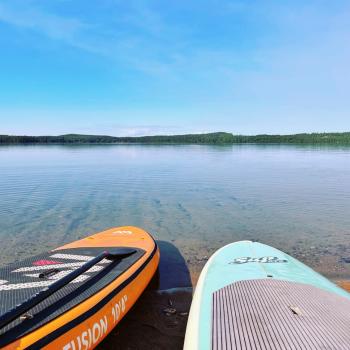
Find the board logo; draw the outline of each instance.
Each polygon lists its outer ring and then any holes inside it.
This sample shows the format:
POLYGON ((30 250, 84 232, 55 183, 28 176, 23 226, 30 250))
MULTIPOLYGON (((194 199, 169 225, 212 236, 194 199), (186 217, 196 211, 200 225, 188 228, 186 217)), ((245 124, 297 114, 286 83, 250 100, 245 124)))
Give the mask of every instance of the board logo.
POLYGON ((229 264, 242 264, 254 262, 259 263, 284 263, 288 262, 287 260, 278 258, 279 257, 267 256, 265 257, 256 258, 250 257, 245 257, 237 258, 230 262, 229 264))
POLYGON ((113 231, 112 234, 117 235, 126 235, 126 236, 134 234, 132 233, 134 232, 127 230, 116 230, 118 231, 113 231))

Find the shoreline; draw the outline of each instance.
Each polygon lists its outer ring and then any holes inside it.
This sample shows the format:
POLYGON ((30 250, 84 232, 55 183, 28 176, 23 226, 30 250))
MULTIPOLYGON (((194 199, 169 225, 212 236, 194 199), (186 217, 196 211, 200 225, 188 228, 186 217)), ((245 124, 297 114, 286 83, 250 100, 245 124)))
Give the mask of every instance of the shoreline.
POLYGON ((338 145, 345 144, 350 145, 350 132, 321 132, 290 134, 267 134, 247 135, 233 134, 229 132, 223 132, 218 132, 189 134, 167 135, 137 136, 125 136, 121 137, 105 135, 66 134, 57 136, 43 135, 39 136, 17 135, 0 135, 0 144, 94 144, 184 144, 222 145, 245 144, 321 144, 338 145))

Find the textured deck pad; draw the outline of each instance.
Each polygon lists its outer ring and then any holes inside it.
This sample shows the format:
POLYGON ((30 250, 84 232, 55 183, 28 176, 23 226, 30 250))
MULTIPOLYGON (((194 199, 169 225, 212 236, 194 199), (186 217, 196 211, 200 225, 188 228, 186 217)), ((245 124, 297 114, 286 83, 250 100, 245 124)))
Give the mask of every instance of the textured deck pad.
MULTIPOLYGON (((105 247, 97 248, 82 248, 58 250, 45 253, 5 267, 0 270, 0 314, 2 315, 34 294, 38 292, 98 255, 109 248, 105 247), (40 279, 39 274, 56 268, 56 273, 40 279)), ((0 347, 10 339, 17 338, 31 330, 51 320, 89 297, 107 285, 134 264, 146 251, 135 248, 136 253, 121 260, 112 261, 105 259, 39 304, 28 312, 35 317, 22 321, 18 319, 0 330, 0 347)))
POLYGON ((324 349, 345 350, 350 350, 350 299, 317 288, 310 285, 270 279, 238 281, 213 293, 212 350, 224 350, 228 349, 247 350, 263 349, 276 350, 293 349, 320 350, 324 349))

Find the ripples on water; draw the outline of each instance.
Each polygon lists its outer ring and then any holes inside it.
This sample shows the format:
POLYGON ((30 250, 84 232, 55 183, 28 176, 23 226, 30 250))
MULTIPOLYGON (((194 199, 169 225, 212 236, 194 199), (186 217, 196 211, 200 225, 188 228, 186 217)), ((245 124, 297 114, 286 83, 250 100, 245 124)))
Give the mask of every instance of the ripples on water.
POLYGON ((342 257, 350 257, 349 241, 350 235, 350 148, 312 147, 268 145, 264 146, 252 145, 217 146, 185 145, 164 146, 140 145, 118 145, 68 146, 51 145, 47 146, 0 146, 0 236, 2 248, 1 261, 8 262, 44 250, 112 226, 129 225, 142 226, 159 239, 171 241, 180 248, 190 265, 201 264, 209 254, 222 245, 240 239, 254 239, 280 248, 298 257, 330 276, 344 276, 350 273, 348 265, 339 262, 342 257))

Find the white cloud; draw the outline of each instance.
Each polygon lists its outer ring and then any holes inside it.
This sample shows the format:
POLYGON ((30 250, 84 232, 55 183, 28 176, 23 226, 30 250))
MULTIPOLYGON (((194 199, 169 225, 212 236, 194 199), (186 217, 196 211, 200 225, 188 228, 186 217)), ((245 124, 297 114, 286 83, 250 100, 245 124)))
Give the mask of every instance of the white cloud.
POLYGON ((167 134, 166 135, 189 133, 199 133, 203 130, 189 123, 182 123, 176 126, 176 120, 181 120, 183 116, 177 110, 171 113, 166 111, 138 109, 128 110, 84 110, 80 109, 76 110, 26 109, 0 109, 0 134, 21 135, 57 135, 71 133, 100 135, 121 136, 138 136, 167 134), (158 123, 160 114, 164 116, 163 123, 158 123), (140 121, 147 121, 146 123, 138 122, 140 121))
MULTIPOLYGON (((164 15, 143 2, 130 2, 121 14, 117 10, 122 1, 117 1, 113 19, 106 27, 99 25, 97 16, 89 19, 59 16, 32 1, 28 2, 13 0, 0 2, 0 20, 24 29, 39 32, 48 37, 89 52, 103 56, 111 62, 111 68, 118 67, 136 70, 151 77, 144 86, 155 87, 153 97, 156 105, 161 98, 171 100, 168 111, 154 109, 154 114, 140 111, 119 115, 134 121, 136 126, 115 126, 113 133, 136 135, 162 132, 161 126, 155 127, 163 119, 177 120, 176 113, 168 113, 174 107, 181 120, 191 115, 191 120, 200 121, 204 127, 214 120, 213 125, 233 125, 235 130, 247 132, 247 127, 256 129, 271 125, 267 120, 274 120, 277 128, 288 128, 287 122, 300 118, 299 125, 307 125, 301 119, 309 120, 309 125, 315 124, 315 131, 320 125, 327 129, 327 124, 321 124, 321 119, 331 124, 332 117, 342 119, 349 109, 349 86, 350 74, 348 68, 350 53, 347 43, 350 36, 350 17, 348 5, 331 7, 312 6, 316 3, 267 1, 262 5, 238 1, 225 2, 221 9, 216 6, 213 10, 223 13, 223 8, 227 9, 227 16, 247 15, 258 21, 257 27, 244 29, 250 31, 264 25, 263 35, 255 31, 252 36, 256 42, 242 50, 239 44, 213 44, 213 38, 207 41, 195 41, 194 29, 188 20, 176 26, 166 21, 164 15), (149 121, 149 126, 142 125, 141 119, 149 121), (187 111, 179 111, 179 106, 186 106, 187 111), (313 123, 318 116, 319 123, 313 123)), ((109 127, 100 130, 110 134, 109 127)), ((242 41, 247 40, 242 30, 242 41)), ((224 19, 229 22, 230 17, 224 19)))
POLYGON ((62 16, 55 14, 34 5, 31 1, 27 2, 13 0, 15 1, 5 1, 0 4, 0 21, 21 29, 33 31, 53 40, 59 41, 67 45, 92 53, 103 55, 108 55, 107 46, 98 39, 99 35, 91 35, 95 27, 82 20, 81 18, 62 16))
POLYGON ((0 4, 0 21, 16 26, 30 29, 45 33, 48 36, 55 39, 70 41, 87 26, 81 22, 82 21, 75 18, 66 18, 41 11, 38 9, 24 7, 26 6, 16 7, 5 2, 0 4))

